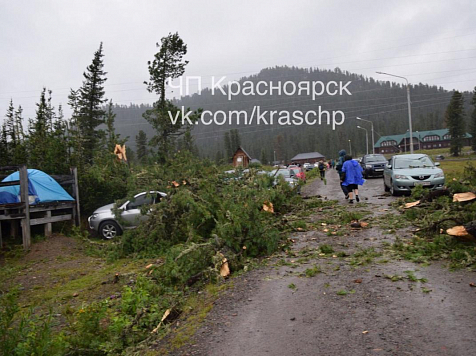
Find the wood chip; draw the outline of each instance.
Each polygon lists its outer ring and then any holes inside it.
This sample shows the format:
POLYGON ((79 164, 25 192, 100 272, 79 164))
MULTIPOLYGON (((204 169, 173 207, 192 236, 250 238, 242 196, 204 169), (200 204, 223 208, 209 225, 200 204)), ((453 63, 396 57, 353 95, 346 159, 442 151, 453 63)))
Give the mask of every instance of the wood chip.
POLYGON ((263 203, 263 210, 267 212, 274 213, 274 208, 272 203, 268 201, 267 201, 263 203))
POLYGON ((220 275, 225 278, 229 276, 230 275, 230 271, 228 263, 226 259, 224 259, 224 263, 222 265, 220 269, 220 275))
POLYGON ((420 200, 417 201, 408 203, 405 204, 404 208, 407 209, 411 208, 420 204, 420 200))
POLYGON ((465 193, 457 193, 453 195, 453 202, 461 202, 470 201, 476 199, 476 194, 471 192, 467 192, 465 193))
POLYGON ((452 236, 463 237, 467 237, 471 236, 467 231, 464 226, 455 226, 455 227, 447 229, 446 232, 448 235, 452 236))

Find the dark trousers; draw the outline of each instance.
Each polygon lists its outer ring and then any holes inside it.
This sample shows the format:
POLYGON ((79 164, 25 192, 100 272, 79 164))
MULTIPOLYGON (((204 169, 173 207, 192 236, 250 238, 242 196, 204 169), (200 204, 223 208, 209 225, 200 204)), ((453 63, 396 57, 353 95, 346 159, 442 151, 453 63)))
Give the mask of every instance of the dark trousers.
POLYGON ((319 171, 320 175, 320 178, 324 178, 325 176, 325 170, 321 170, 319 171))

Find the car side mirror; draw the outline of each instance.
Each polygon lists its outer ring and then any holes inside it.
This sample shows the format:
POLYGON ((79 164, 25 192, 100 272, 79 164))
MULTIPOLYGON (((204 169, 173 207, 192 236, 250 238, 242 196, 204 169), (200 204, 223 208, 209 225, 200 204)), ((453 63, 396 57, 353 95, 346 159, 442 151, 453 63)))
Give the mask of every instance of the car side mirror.
POLYGON ((387 169, 392 169, 392 165, 388 164, 386 166, 387 169))
POLYGON ((435 166, 438 166, 436 167, 440 166, 440 162, 435 162, 435 166))

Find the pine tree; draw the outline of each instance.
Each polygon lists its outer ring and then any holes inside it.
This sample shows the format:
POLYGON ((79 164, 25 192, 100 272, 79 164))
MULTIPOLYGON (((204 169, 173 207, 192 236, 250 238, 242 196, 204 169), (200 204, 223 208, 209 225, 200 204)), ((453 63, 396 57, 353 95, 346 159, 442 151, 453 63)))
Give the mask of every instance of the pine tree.
POLYGON ((50 112, 51 108, 46 98, 46 88, 43 88, 40 97, 40 101, 36 105, 37 107, 35 120, 30 119, 28 131, 29 131, 28 143, 29 163, 32 167, 39 169, 44 169, 46 159, 48 134, 50 129, 51 116, 50 112))
POLYGON ((230 131, 231 147, 232 145, 233 152, 241 146, 241 137, 240 137, 238 129, 233 129, 230 131))
POLYGON ((455 91, 447 108, 445 116, 445 121, 451 137, 450 146, 450 153, 455 156, 459 156, 461 152, 463 144, 463 139, 465 135, 465 124, 464 120, 465 116, 464 105, 464 97, 459 91, 455 91))
POLYGON ((142 130, 141 129, 136 137, 136 149, 137 159, 140 163, 144 163, 147 162, 149 152, 147 146, 147 138, 146 133, 142 130))
POLYGON ((82 137, 78 122, 79 116, 79 100, 80 96, 79 89, 75 91, 76 90, 71 89, 68 98, 69 99, 68 104, 71 108, 73 112, 69 121, 67 125, 68 147, 68 151, 70 159, 71 166, 76 167, 82 172, 84 161, 84 141, 82 137))
POLYGON ((106 142, 105 147, 107 151, 111 153, 114 152, 115 145, 118 144, 123 144, 123 141, 119 142, 119 139, 120 135, 116 134, 114 124, 116 115, 113 111, 113 109, 112 98, 109 102, 108 109, 106 116, 105 122, 106 124, 106 142))
MULTIPOLYGON (((179 36, 177 32, 162 38, 160 43, 156 44, 159 50, 155 55, 153 61, 148 63, 148 68, 150 76, 149 82, 144 82, 147 86, 147 90, 151 93, 156 93, 159 97, 158 101, 154 103, 153 108, 145 112, 143 116, 152 126, 157 134, 151 139, 150 144, 158 149, 158 158, 161 163, 165 162, 169 154, 175 147, 175 140, 186 132, 187 124, 182 122, 181 110, 174 105, 171 101, 165 98, 167 81, 179 78, 183 75, 186 66, 189 62, 183 60, 183 56, 187 53, 187 46, 179 36)), ((193 123, 200 111, 196 111, 190 118, 193 123)))
POLYGON ((103 45, 101 41, 99 48, 94 54, 92 64, 88 66, 86 72, 83 73, 84 79, 82 86, 79 90, 77 106, 77 123, 83 143, 84 154, 83 158, 85 162, 92 162, 94 156, 95 150, 99 148, 99 142, 104 133, 96 128, 104 122, 104 117, 106 113, 103 109, 103 104, 107 101, 104 97, 105 93, 104 88, 104 84, 107 79, 105 76, 103 60, 103 45))
POLYGON ((260 160, 263 165, 267 165, 268 163, 268 161, 265 149, 263 147, 261 150, 260 160))
POLYGON ((231 162, 234 152, 236 149, 237 148, 233 149, 232 146, 230 137, 230 133, 228 130, 224 135, 224 141, 226 156, 226 162, 231 162))
POLYGON ((4 122, 2 126, 2 128, 0 132, 0 166, 6 166, 11 164, 10 159, 8 143, 6 123, 4 122))
POLYGON ((470 126, 470 133, 472 136, 472 145, 471 143, 472 150, 476 152, 476 86, 473 92, 472 102, 471 103, 474 107, 471 115, 470 126))
POLYGON ((176 79, 182 76, 189 61, 183 61, 183 57, 187 52, 187 46, 177 33, 173 34, 169 33, 168 37, 163 37, 160 44, 156 42, 156 47, 160 49, 154 56, 154 61, 148 61, 148 68, 150 76, 149 82, 144 82, 147 86, 147 90, 151 93, 156 93, 159 97, 159 107, 165 107, 166 100, 165 97, 167 80, 171 80, 176 79))

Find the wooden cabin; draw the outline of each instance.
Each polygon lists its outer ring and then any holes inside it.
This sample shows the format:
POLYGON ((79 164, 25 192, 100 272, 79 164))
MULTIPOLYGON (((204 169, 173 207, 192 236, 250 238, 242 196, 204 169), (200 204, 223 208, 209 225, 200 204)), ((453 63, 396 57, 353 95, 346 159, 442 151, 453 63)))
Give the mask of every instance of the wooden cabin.
POLYGON ((239 147, 235 152, 233 156, 233 165, 234 167, 238 167, 247 168, 252 158, 251 157, 242 147, 239 147))

